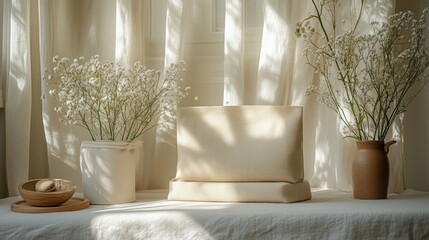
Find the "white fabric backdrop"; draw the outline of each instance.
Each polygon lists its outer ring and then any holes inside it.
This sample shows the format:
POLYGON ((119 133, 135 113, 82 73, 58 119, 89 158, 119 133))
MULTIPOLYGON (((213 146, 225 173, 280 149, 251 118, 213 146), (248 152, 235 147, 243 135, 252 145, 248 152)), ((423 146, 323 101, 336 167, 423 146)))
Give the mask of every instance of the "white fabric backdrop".
POLYGON ((6 137, 6 170, 8 188, 10 195, 17 195, 17 183, 30 178, 35 178, 48 175, 48 169, 46 159, 46 143, 44 137, 42 125, 40 96, 41 96, 40 88, 41 84, 40 78, 38 24, 37 1, 4 1, 4 22, 3 37, 4 41, 3 58, 6 87, 5 121, 6 137))
MULTIPOLYGON (((40 81, 40 70, 50 66, 53 55, 75 57, 99 54, 103 60, 115 60, 128 64, 138 60, 152 67, 160 68, 182 58, 188 61, 186 77, 191 79, 190 83, 198 83, 197 73, 199 66, 192 58, 192 35, 193 26, 202 20, 203 15, 191 10, 197 4, 195 0, 167 0, 163 9, 155 13, 165 15, 166 25, 156 25, 166 33, 162 53, 154 58, 155 46, 147 35, 156 30, 149 28, 148 18, 144 17, 151 13, 153 1, 125 0, 64 0, 16 1, 6 0, 5 8, 11 12, 10 23, 11 31, 4 37, 9 43, 6 104, 7 180, 10 195, 17 195, 16 187, 18 183, 29 178, 49 176, 70 179, 80 186, 79 151, 81 141, 89 138, 83 129, 61 126, 48 96, 43 102, 43 110, 40 110, 40 95, 45 92, 44 86, 40 81), (47 144, 46 148, 42 132, 43 126, 47 144)), ((354 141, 341 139, 338 121, 333 113, 317 102, 315 96, 305 96, 306 87, 316 77, 301 56, 303 45, 293 34, 295 23, 310 13, 311 7, 308 1, 296 0, 292 1, 266 0, 263 5, 262 37, 251 43, 251 47, 258 46, 256 60, 245 52, 250 50, 244 21, 246 0, 231 1, 227 0, 225 14, 225 40, 222 45, 225 51, 221 52, 224 83, 223 93, 212 96, 227 105, 252 104, 287 105, 304 105, 304 128, 305 174, 313 186, 330 187, 351 191, 350 165, 354 149, 354 141), (250 62, 257 61, 256 68, 250 62)), ((175 140, 175 127, 173 122, 171 128, 153 130, 144 136, 144 148, 138 168, 137 185, 139 189, 168 188, 168 182, 174 175, 176 165, 175 140)), ((399 142, 391 150, 391 192, 403 190, 402 158, 402 123, 400 120, 393 133, 399 142)), ((395 0, 370 1, 363 17, 378 16, 382 19, 393 9, 395 0)), ((210 88, 205 92, 196 92, 197 96, 210 94, 210 88)), ((349 9, 343 8, 346 17, 349 9)), ((345 4, 353 9, 353 4, 345 4)))

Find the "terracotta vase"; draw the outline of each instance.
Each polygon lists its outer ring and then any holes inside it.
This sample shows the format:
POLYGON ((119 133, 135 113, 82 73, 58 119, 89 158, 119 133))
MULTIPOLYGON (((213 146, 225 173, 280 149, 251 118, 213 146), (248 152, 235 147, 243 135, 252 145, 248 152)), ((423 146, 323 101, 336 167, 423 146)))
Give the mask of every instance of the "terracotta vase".
POLYGON ((386 143, 383 141, 357 141, 356 144, 357 148, 357 152, 352 165, 353 195, 354 198, 359 199, 386 199, 387 197, 389 180, 389 163, 387 155, 390 145, 394 144, 397 141, 390 141, 386 143))

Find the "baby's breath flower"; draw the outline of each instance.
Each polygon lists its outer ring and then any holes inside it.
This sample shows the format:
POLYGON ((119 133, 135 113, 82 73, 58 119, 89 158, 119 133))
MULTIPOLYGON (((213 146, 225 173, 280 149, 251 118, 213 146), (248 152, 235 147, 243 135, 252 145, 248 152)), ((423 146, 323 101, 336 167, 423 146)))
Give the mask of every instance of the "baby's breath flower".
MULTIPOLYGON (((303 38, 307 45, 303 52, 308 64, 313 67, 320 76, 320 85, 314 83, 308 87, 306 94, 313 93, 319 94, 319 100, 335 111, 343 124, 342 129, 345 136, 363 140, 384 140, 390 127, 397 116, 405 111, 407 106, 427 83, 429 78, 428 70, 429 62, 428 50, 425 45, 426 20, 429 13, 429 8, 424 9, 420 18, 416 20, 410 11, 397 13, 390 16, 385 23, 371 22, 372 34, 362 34, 356 31, 360 16, 358 16, 356 21, 351 28, 340 34, 334 27, 338 25, 335 10, 339 8, 340 1, 332 0, 311 0, 317 11, 296 25, 296 35, 303 38)), ((342 21, 345 28, 350 25, 342 21)))
POLYGON ((99 56, 95 55, 85 62, 83 56, 70 62, 69 58, 56 56, 52 59, 55 64, 51 75, 47 70, 43 75, 43 79, 50 88, 48 93, 59 102, 59 106, 54 107, 54 111, 59 113, 61 122, 70 125, 76 125, 86 128, 89 132, 93 140, 114 140, 130 141, 136 138, 157 124, 156 119, 162 115, 164 120, 174 117, 174 112, 178 102, 186 95, 189 88, 182 89, 177 82, 181 79, 180 75, 182 71, 184 63, 172 64, 166 71, 165 77, 161 78, 161 72, 153 69, 148 69, 137 62, 130 68, 109 62, 100 62, 99 56))

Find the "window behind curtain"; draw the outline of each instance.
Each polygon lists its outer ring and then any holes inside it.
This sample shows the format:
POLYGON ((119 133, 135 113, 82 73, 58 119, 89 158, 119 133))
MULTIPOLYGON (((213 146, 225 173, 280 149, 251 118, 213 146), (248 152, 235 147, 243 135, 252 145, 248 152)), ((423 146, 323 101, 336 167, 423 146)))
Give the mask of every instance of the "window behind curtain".
MULTIPOLYGON (((181 104, 185 106, 200 105, 223 105, 224 75, 224 35, 225 13, 225 0, 192 0, 186 9, 186 15, 184 20, 186 25, 184 38, 185 50, 184 59, 187 64, 187 70, 184 77, 187 85, 191 86, 190 97, 184 99, 181 104), (194 96, 198 96, 198 100, 194 100, 194 96)), ((263 22, 263 4, 264 0, 244 0, 245 14, 244 18, 246 27, 245 32, 245 75, 246 79, 255 78, 258 65, 263 22)), ((147 61, 151 67, 162 68, 162 63, 165 41, 164 37, 165 33, 165 10, 166 0, 151 0, 150 32, 148 37, 147 56, 147 61)))

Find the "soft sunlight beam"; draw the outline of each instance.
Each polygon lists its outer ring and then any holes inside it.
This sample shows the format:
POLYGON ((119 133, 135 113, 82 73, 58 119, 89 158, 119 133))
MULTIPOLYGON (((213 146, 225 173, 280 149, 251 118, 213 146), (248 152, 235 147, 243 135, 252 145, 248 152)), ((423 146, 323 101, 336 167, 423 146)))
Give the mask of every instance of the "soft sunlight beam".
POLYGON ((20 12, 24 11, 17 6, 21 5, 14 5, 12 11, 11 15, 10 40, 10 76, 16 83, 16 85, 21 92, 25 90, 24 89, 26 84, 25 74, 29 68, 28 63, 29 54, 28 53, 28 42, 25 23, 20 12))
POLYGON ((251 138, 260 140, 265 139, 281 138, 285 131, 287 127, 287 123, 284 119, 283 115, 275 109, 268 109, 262 114, 270 117, 264 118, 260 118, 259 114, 261 114, 260 112, 244 111, 243 116, 244 122, 247 123, 246 130, 246 134, 251 138))
MULTIPOLYGON (((152 167, 153 170, 151 176, 152 181, 160 183, 169 181, 174 173, 174 168, 167 168, 170 170, 166 172, 166 167, 176 165, 177 153, 176 127, 175 116, 168 120, 161 116, 157 122, 161 124, 156 129, 156 141, 153 164, 152 167)), ((165 43, 164 77, 166 75, 166 71, 171 64, 178 63, 181 59, 182 32, 183 28, 184 6, 184 0, 167 0, 166 24, 165 43)), ((171 107, 175 110, 177 109, 177 105, 171 107)), ((151 187, 160 187, 156 184, 151 187)))
POLYGON ((181 128, 180 130, 179 128, 179 133, 180 139, 178 139, 178 144, 184 144, 190 150, 197 152, 201 152, 203 149, 200 143, 193 135, 189 130, 185 128, 181 128))
POLYGON ((224 53, 225 57, 224 64, 224 105, 243 105, 244 99, 243 62, 244 36, 243 11, 243 7, 244 3, 243 0, 238 0, 234 1, 226 0, 225 23, 225 38, 224 53))
POLYGON ((31 103, 31 72, 29 46, 29 32, 27 28, 30 21, 29 1, 14 1, 9 5, 5 5, 5 8, 9 8, 10 12, 10 31, 9 68, 7 72, 6 83, 6 99, 5 124, 7 144, 6 145, 6 165, 8 189, 10 196, 19 195, 16 186, 21 182, 28 179, 29 167, 29 141, 30 137, 31 103))
POLYGON ((113 236, 120 236, 124 239, 146 239, 150 236, 155 239, 166 239, 166 234, 161 231, 156 232, 158 229, 167 228, 178 230, 171 233, 167 234, 167 239, 214 239, 204 227, 199 219, 195 217, 195 213, 199 211, 208 211, 207 208, 202 207, 201 209, 193 207, 188 210, 184 210, 176 208, 164 210, 166 209, 155 207, 150 207, 152 208, 139 211, 136 211, 144 214, 131 214, 125 211, 114 211, 107 213, 95 213, 90 223, 91 234, 90 238, 97 239, 112 239, 113 236), (174 219, 178 221, 164 221, 161 219, 174 219), (129 224, 134 221, 135 221, 135 224, 129 224), (198 232, 194 232, 197 227, 198 232), (184 229, 181 231, 177 229, 184 229))
POLYGON ((229 146, 233 146, 235 145, 237 140, 234 135, 234 133, 235 133, 233 124, 229 118, 224 114, 220 114, 217 112, 212 112, 208 113, 202 114, 201 118, 207 126, 214 130, 218 130, 218 137, 223 140, 222 141, 225 145, 229 146), (219 128, 220 124, 222 127, 222 129, 219 128))
POLYGON ((256 101, 259 104, 281 104, 284 81, 281 81, 282 77, 282 71, 284 63, 284 58, 288 41, 288 36, 291 34, 284 18, 287 12, 289 1, 273 0, 266 0, 264 6, 264 17, 263 34, 260 57, 258 76, 258 81, 257 85, 258 93, 256 101))
MULTIPOLYGON (((183 16, 184 4, 183 0, 168 0, 167 5, 166 23, 165 44, 165 52, 164 71, 166 71, 171 64, 179 63, 181 56, 180 51, 182 43, 182 24, 183 16)), ((167 122, 161 115, 159 122, 164 124, 159 125, 157 129, 157 142, 167 143, 168 145, 175 146, 176 127, 175 122, 171 120, 167 122)), ((175 109, 178 106, 174 106, 175 109)), ((164 72, 165 76, 166 72, 164 72)))
POLYGON ((128 55, 131 55, 127 51, 131 45, 130 40, 131 42, 130 25, 130 18, 131 16, 129 12, 131 9, 131 4, 129 0, 116 0, 116 31, 115 54, 115 61, 125 65, 131 64, 126 60, 130 59, 128 55))
MULTIPOLYGON (((369 26, 371 22, 377 21, 378 22, 386 22, 388 18, 388 16, 394 13, 395 11, 395 1, 365 1, 365 5, 363 15, 361 18, 360 28, 359 30, 364 33, 369 31, 373 31, 369 28, 368 28, 364 26, 369 26)), ((360 3, 360 1, 358 0, 354 0, 353 3, 356 7, 351 9, 359 9, 358 7, 360 3)), ((359 13, 355 13, 356 15, 359 13)))
POLYGON ((165 48, 165 57, 164 68, 168 68, 171 63, 177 63, 180 59, 180 48, 182 41, 182 21, 183 9, 184 5, 183 0, 168 0, 167 7, 166 31, 165 40, 166 43, 165 48))

